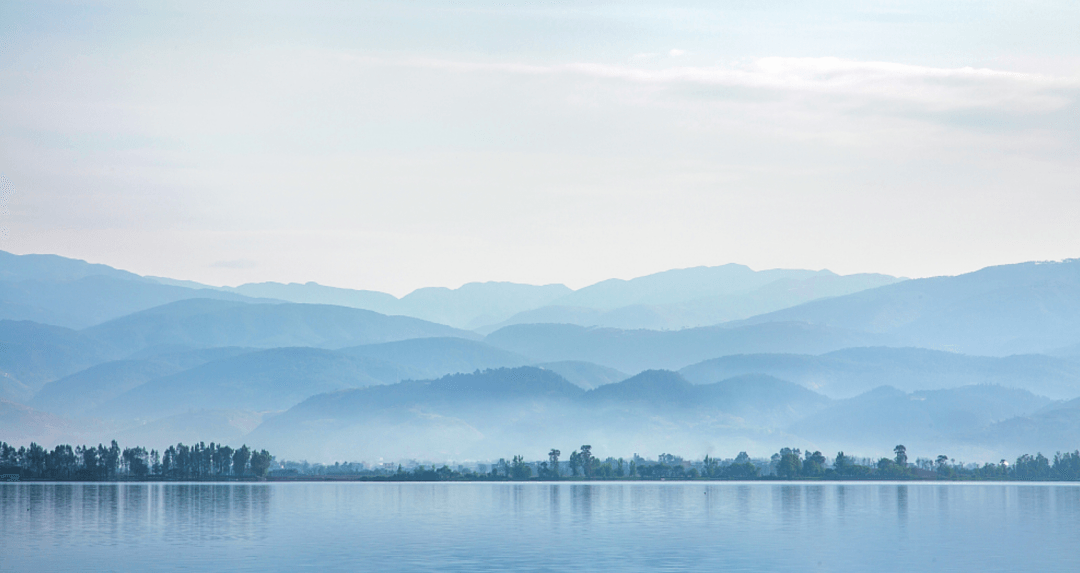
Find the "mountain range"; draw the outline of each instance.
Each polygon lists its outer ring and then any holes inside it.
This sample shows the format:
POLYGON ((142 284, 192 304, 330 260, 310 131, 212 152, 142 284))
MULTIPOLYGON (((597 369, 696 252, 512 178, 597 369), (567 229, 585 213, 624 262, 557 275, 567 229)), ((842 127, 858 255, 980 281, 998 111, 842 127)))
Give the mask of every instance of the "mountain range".
POLYGON ((139 275, 105 266, 51 255, 16 255, 0 252, 0 319, 25 320, 79 329, 168 303, 196 298, 254 302, 288 302, 349 307, 390 315, 408 316, 461 329, 475 329, 486 335, 502 326, 530 322, 562 322, 593 326, 677 329, 739 319, 824 297, 846 294, 903 280, 885 275, 865 274, 842 276, 826 271, 784 270, 754 271, 742 265, 677 269, 629 280, 611 279, 575 291, 561 284, 539 286, 506 282, 468 283, 458 288, 422 287, 400 298, 383 292, 330 287, 313 283, 252 283, 231 287, 212 286, 189 281, 139 275))
POLYGON ((887 453, 897 440, 917 449, 987 458, 1080 444, 1080 387, 1080 261, 1004 265, 954 277, 906 280, 880 275, 836 275, 827 271, 754 270, 738 265, 674 270, 629 280, 608 280, 575 291, 560 285, 472 283, 457 289, 423 288, 403 297, 310 284, 261 283, 228 288, 140 275, 56 256, 0 254, 0 441, 129 440, 149 445, 186 440, 238 440, 274 449, 279 455, 313 459, 488 459, 522 453, 542 458, 546 448, 584 443, 622 455, 666 452, 690 456, 783 447, 848 448, 887 453))

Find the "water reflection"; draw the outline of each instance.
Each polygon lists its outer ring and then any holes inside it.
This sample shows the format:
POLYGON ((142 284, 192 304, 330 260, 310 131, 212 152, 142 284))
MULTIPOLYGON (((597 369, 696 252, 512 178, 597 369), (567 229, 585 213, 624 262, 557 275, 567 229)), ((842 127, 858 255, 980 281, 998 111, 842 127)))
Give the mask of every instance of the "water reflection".
POLYGON ((0 571, 199 570, 290 571, 297 569, 419 571, 650 571, 705 570, 782 571, 828 570, 841 572, 906 570, 914 559, 936 570, 1071 570, 1080 536, 1080 487, 1069 485, 963 484, 667 483, 365 484, 161 484, 63 484, 29 483, 0 485, 0 571))
POLYGON ((779 486, 774 490, 775 494, 779 496, 780 502, 778 507, 778 511, 781 523, 787 527, 795 526, 801 520, 802 514, 802 494, 804 485, 797 485, 785 484, 779 486))
POLYGON ((593 485, 585 484, 572 484, 570 488, 571 509, 574 517, 579 521, 587 522, 591 520, 592 512, 592 507, 593 485))
POLYGON ((744 484, 735 486, 735 490, 738 506, 738 515, 741 521, 750 519, 751 511, 751 488, 747 485, 744 484))
POLYGON ((837 514, 841 519, 844 516, 846 507, 846 498, 848 490, 847 486, 841 484, 836 486, 836 502, 837 514))
POLYGON ((896 486, 896 501, 898 521, 902 527, 907 524, 908 510, 908 486, 902 484, 896 486))
POLYGON ((1050 508, 1050 488, 1042 485, 1025 485, 1017 488, 1016 495, 1017 504, 1021 515, 1026 519, 1036 519, 1042 521, 1049 521, 1051 511, 1050 508))
POLYGON ((825 486, 819 485, 809 485, 805 487, 807 516, 817 523, 824 516, 825 493, 825 486))

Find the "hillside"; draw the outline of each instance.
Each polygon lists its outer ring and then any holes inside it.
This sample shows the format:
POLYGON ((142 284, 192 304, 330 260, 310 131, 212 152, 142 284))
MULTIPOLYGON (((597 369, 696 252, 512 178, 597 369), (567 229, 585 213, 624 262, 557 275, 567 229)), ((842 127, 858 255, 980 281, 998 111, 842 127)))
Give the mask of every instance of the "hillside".
POLYGON ((125 392, 89 412, 94 416, 119 419, 152 419, 195 410, 245 410, 262 412, 286 409, 313 395, 341 389, 393 382, 414 376, 415 372, 401 366, 369 358, 355 358, 334 351, 314 348, 275 348, 213 361, 172 375, 154 379, 125 392))
POLYGON ((0 319, 24 320, 76 329, 84 328, 139 311, 184 299, 201 298, 255 302, 256 300, 238 294, 206 288, 192 288, 163 284, 155 280, 107 266, 51 255, 15 255, 0 251, 0 319))
POLYGON ((344 348, 339 351, 350 356, 371 358, 406 365, 415 372, 418 378, 436 378, 449 374, 496 368, 521 366, 530 362, 526 357, 491 346, 479 341, 449 337, 420 338, 344 348))
POLYGON ((336 451, 369 459, 404 451, 400 455, 441 459, 509 457, 513 452, 542 457, 549 448, 588 443, 598 448, 645 452, 660 448, 706 448, 724 443, 742 445, 761 439, 764 443, 791 438, 750 424, 730 412, 766 411, 777 412, 819 407, 829 401, 792 383, 748 377, 712 387, 692 385, 673 372, 651 371, 586 393, 550 370, 526 367, 454 375, 431 381, 416 381, 330 393, 313 397, 262 424, 250 436, 283 452, 301 452, 305 443, 310 458, 336 451))
POLYGON ((828 405, 829 399, 796 384, 765 375, 751 375, 735 377, 707 385, 694 385, 674 371, 649 370, 621 382, 600 387, 588 393, 585 399, 595 407, 617 408, 643 415, 663 414, 673 418, 691 417, 705 417, 718 413, 739 417, 749 424, 762 427, 770 427, 791 422, 828 405))
POLYGON ((717 326, 673 331, 627 330, 546 324, 509 326, 492 333, 484 339, 488 344, 531 357, 542 362, 573 360, 591 362, 627 372, 638 372, 648 369, 677 369, 706 359, 735 354, 768 352, 773 353, 783 352, 817 354, 854 346, 865 346, 886 343, 888 337, 835 328, 796 323, 767 323, 738 327, 717 326))
POLYGON ((329 304, 369 310, 385 314, 409 316, 461 328, 471 328, 504 320, 516 313, 542 306, 572 291, 563 285, 548 285, 540 286, 503 282, 468 283, 458 288, 428 287, 417 289, 399 299, 383 292, 329 287, 310 282, 303 284, 260 283, 243 285, 225 290, 245 295, 272 298, 301 303, 329 304))
MULTIPOLYGON (((1049 404, 1050 400, 1023 390, 1009 389, 991 385, 976 385, 950 389, 906 393, 891 387, 882 387, 836 404, 792 424, 787 431, 810 441, 817 448, 856 448, 873 451, 887 451, 897 444, 905 444, 911 452, 921 451, 924 457, 934 457, 943 448, 955 448, 959 443, 970 442, 968 436, 996 422, 1033 412, 1049 404)), ((1002 444, 986 443, 987 450, 1001 452, 1002 444)))
POLYGON ((899 344, 982 355, 1000 355, 1047 352, 1080 342, 1080 258, 1057 263, 1028 263, 991 267, 963 275, 912 280, 834 298, 810 302, 791 308, 750 318, 740 324, 798 321, 840 328, 891 335, 899 344))
POLYGON ((132 359, 102 363, 44 385, 26 405, 62 416, 80 416, 102 404, 148 381, 180 372, 205 363, 246 353, 252 349, 236 347, 219 348, 160 354, 146 359, 132 359))
POLYGON ((652 305, 677 303, 709 297, 735 294, 750 291, 781 279, 804 279, 820 274, 833 274, 825 271, 775 269, 757 272, 744 265, 727 264, 722 266, 675 269, 626 280, 620 279, 608 279, 568 294, 555 301, 553 305, 581 307, 606 310, 636 305, 652 305))
POLYGON ((630 377, 630 375, 615 369, 584 361, 559 361, 534 364, 534 366, 552 371, 561 376, 568 381, 586 390, 590 390, 604 385, 622 381, 630 377))
POLYGON ((0 400, 0 440, 16 446, 28 445, 33 441, 48 447, 63 441, 78 441, 83 435, 83 428, 64 418, 5 400, 0 400))
POLYGON ((743 374, 767 374, 797 383, 835 398, 852 397, 882 385, 889 385, 904 391, 941 389, 977 384, 990 384, 1024 389, 1056 399, 1067 399, 1080 395, 1080 362, 1042 355, 1021 355, 1002 357, 984 357, 915 348, 870 347, 845 349, 817 356, 786 354, 753 354, 726 356, 705 361, 685 367, 680 372, 689 380, 696 383, 708 383, 743 374))
MULTIPOLYGON (((558 323, 617 328, 667 330, 707 326, 740 319, 789 307, 820 298, 844 295, 900 281, 887 275, 858 275, 840 276, 825 271, 809 274, 799 271, 790 271, 791 276, 773 277, 768 270, 757 274, 775 280, 762 284, 753 281, 750 290, 738 291, 741 281, 728 285, 719 276, 716 283, 706 283, 682 293, 682 298, 661 288, 666 282, 651 290, 633 294, 636 279, 613 284, 601 283, 608 292, 617 286, 632 293, 615 294, 616 299, 641 300, 676 300, 665 304, 631 304, 617 308, 553 305, 522 312, 497 325, 476 329, 484 334, 512 324, 558 323)), ((595 302, 591 296, 580 296, 576 293, 563 298, 560 302, 595 302)), ((669 271, 675 274, 667 278, 676 286, 679 275, 677 271, 669 271)), ((595 287, 587 287, 578 292, 587 292, 595 287)))
POLYGON ((470 333, 413 318, 383 315, 370 311, 325 305, 299 304, 250 304, 204 299, 192 299, 169 304, 133 314, 81 331, 87 335, 130 353, 155 345, 186 345, 196 347, 229 346, 270 347, 313 346, 331 348, 423 337, 446 336, 477 337, 470 333))
MULTIPOLYGON (((8 383, 0 385, 0 389, 13 393, 35 392, 46 383, 79 371, 96 364, 119 357, 120 353, 108 344, 79 332, 70 329, 24 321, 0 320, 0 369, 8 383)), ((12 399, 29 399, 28 395, 7 395, 12 399)))

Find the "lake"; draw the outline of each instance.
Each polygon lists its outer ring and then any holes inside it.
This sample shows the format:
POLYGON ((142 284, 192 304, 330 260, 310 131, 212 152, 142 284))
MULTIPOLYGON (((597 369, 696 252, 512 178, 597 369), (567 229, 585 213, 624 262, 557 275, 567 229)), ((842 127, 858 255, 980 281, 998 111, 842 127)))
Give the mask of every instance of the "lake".
POLYGON ((637 482, 633 483, 307 483, 237 484, 185 483, 0 483, 0 571, 488 571, 912 571, 1067 571, 1080 569, 1080 486, 1072 484, 924 483, 637 482))

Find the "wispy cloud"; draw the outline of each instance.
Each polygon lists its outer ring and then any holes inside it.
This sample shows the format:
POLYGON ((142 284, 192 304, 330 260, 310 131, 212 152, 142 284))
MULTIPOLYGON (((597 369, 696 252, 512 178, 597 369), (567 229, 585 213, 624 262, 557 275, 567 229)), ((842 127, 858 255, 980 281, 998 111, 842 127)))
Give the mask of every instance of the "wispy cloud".
MULTIPOLYGON (((731 66, 697 67, 684 66, 659 69, 591 63, 573 63, 549 66, 520 63, 467 62, 424 58, 388 59, 364 57, 353 59, 359 63, 433 68, 460 73, 491 73, 545 75, 572 75, 674 88, 685 86, 754 89, 798 95, 822 95, 838 98, 900 102, 930 111, 987 110, 1021 113, 1042 113, 1056 111, 1075 104, 1080 97, 1080 79, 1003 71, 983 68, 941 68, 886 62, 848 60, 837 58, 806 58, 766 57, 731 66)), ((671 50, 670 55, 675 56, 685 53, 681 50, 671 50)), ((718 91, 714 97, 722 100, 726 92, 718 91)))

